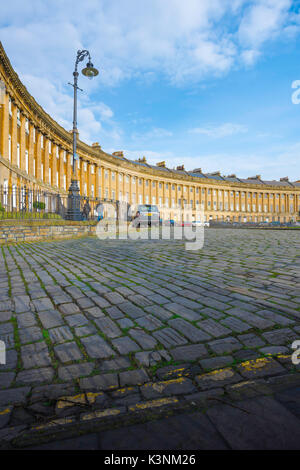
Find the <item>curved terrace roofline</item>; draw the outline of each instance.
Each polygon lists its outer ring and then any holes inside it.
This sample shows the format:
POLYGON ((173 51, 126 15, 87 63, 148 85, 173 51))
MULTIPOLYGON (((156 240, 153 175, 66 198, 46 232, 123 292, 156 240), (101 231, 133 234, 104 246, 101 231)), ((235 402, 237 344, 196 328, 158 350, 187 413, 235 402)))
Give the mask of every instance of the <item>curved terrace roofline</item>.
MULTIPOLYGON (((142 163, 137 161, 131 160, 123 156, 112 155, 107 153, 102 150, 99 144, 95 144, 89 145, 78 139, 78 150, 83 153, 82 158, 89 158, 94 159, 94 164, 101 159, 122 168, 126 168, 140 172, 141 168, 145 174, 154 174, 158 177, 171 179, 203 183, 228 185, 230 187, 235 187, 246 188, 250 186, 254 189, 282 189, 283 185, 287 189, 300 188, 300 181, 291 182, 284 178, 279 181, 265 181, 258 177, 254 177, 246 179, 237 177, 235 175, 225 176, 221 176, 219 172, 204 173, 196 171, 178 170, 148 164, 146 161, 142 163)), ((24 114, 28 114, 27 118, 31 121, 35 118, 37 122, 37 128, 46 134, 50 134, 50 131, 59 138, 71 149, 72 143, 72 135, 48 114, 36 101, 21 81, 18 75, 13 68, 0 40, 0 62, 4 68, 6 81, 5 85, 8 93, 15 99, 12 90, 16 91, 18 97, 22 103, 21 107, 24 114)))

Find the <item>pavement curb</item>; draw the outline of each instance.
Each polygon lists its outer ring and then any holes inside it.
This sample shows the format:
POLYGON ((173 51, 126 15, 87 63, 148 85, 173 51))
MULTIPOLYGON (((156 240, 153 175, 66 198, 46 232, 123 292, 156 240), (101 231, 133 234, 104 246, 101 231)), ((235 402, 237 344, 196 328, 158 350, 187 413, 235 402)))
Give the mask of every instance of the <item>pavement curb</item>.
MULTIPOLYGON (((23 448, 60 439, 82 435, 95 431, 102 431, 140 423, 161 418, 188 411, 204 411, 208 408, 218 403, 232 404, 235 400, 263 395, 271 395, 280 390, 289 386, 298 386, 300 382, 300 375, 284 368, 279 364, 291 358, 287 355, 280 354, 276 356, 277 362, 274 357, 265 357, 246 361, 236 366, 236 370, 230 367, 215 370, 194 376, 194 380, 198 385, 197 390, 192 392, 183 390, 173 393, 168 392, 176 383, 176 389, 183 387, 187 380, 192 381, 183 376, 182 369, 178 369, 179 377, 156 382, 148 382, 142 386, 166 395, 156 398, 151 398, 147 400, 126 406, 114 406, 110 408, 93 408, 96 402, 104 392, 88 392, 70 396, 64 396, 57 399, 57 408, 59 413, 77 408, 77 413, 57 416, 42 423, 4 428, 0 429, 0 449, 11 448, 23 448), (279 372, 278 366, 284 370, 279 372)), ((11 406, 8 406, 0 411, 0 418, 11 412, 11 406)), ((117 389, 121 393, 125 389, 117 389)))

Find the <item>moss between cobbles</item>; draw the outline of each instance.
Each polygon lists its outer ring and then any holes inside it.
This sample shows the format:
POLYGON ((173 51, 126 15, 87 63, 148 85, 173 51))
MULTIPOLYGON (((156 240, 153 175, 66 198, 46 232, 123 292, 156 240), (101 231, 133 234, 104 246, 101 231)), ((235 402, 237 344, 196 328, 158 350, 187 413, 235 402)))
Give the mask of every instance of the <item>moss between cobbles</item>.
POLYGON ((16 317, 13 316, 11 319, 12 324, 13 322, 14 332, 15 350, 17 351, 18 357, 16 369, 16 372, 18 372, 22 370, 21 355, 21 347, 18 329, 17 321, 16 317))
POLYGON ((8 294, 10 298, 12 297, 11 292, 12 289, 8 266, 6 258, 5 251, 3 246, 1 246, 2 256, 3 256, 4 262, 6 269, 8 280, 8 285, 9 287, 8 294))
POLYGON ((180 362, 178 361, 173 360, 167 361, 161 360, 163 361, 161 361, 154 365, 149 367, 149 371, 154 375, 158 369, 169 366, 173 366, 180 365, 180 362))

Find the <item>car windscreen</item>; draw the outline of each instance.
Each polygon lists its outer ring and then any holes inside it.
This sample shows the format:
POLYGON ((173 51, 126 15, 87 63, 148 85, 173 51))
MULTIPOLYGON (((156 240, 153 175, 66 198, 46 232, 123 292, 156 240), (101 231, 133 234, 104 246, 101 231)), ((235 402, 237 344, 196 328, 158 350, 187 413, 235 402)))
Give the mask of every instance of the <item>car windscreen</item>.
POLYGON ((139 205, 138 207, 138 211, 142 213, 143 212, 159 212, 157 206, 153 205, 139 205))

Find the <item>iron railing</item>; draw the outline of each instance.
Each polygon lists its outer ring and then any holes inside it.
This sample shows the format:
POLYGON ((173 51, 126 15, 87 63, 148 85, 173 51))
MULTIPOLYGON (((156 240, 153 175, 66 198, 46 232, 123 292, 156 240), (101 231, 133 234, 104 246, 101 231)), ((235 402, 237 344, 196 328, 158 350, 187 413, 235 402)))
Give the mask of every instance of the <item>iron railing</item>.
MULTIPOLYGON (((24 186, 20 187, 12 186, 7 187, 2 185, 0 188, 0 220, 7 219, 35 219, 39 218, 43 219, 60 218, 67 219, 68 205, 68 199, 70 196, 45 191, 38 189, 31 189, 24 186)), ((120 213, 120 206, 123 206, 121 213, 126 214, 128 205, 115 200, 87 197, 85 196, 80 196, 80 211, 82 216, 82 220, 96 220, 102 215, 113 219, 118 217, 120 213)))

